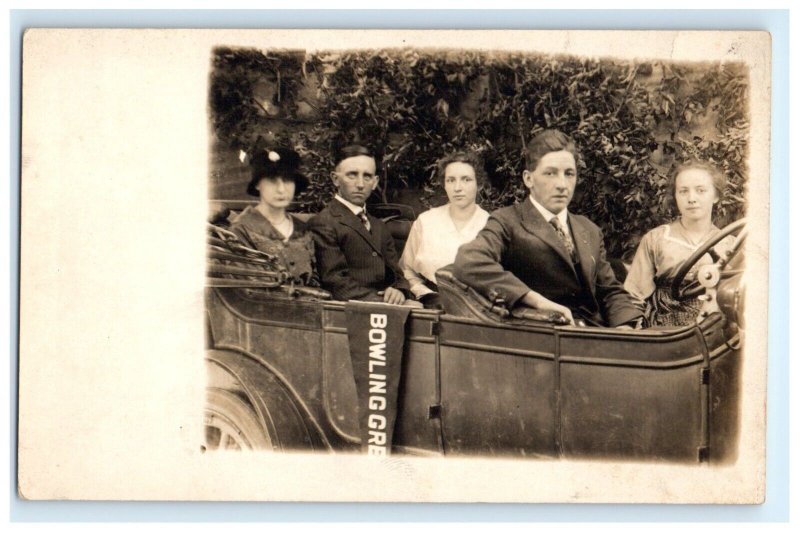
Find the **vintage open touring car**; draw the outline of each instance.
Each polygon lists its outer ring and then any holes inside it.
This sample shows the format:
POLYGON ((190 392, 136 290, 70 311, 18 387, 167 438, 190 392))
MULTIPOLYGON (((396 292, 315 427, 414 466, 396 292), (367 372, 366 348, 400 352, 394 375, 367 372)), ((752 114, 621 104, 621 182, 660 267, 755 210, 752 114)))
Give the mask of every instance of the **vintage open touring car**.
MULTIPOLYGON (((672 292, 679 297, 701 296, 705 304, 698 324, 681 327, 632 331, 564 325, 560 316, 511 312, 493 305, 456 279, 446 268, 438 273, 445 311, 413 309, 406 323, 392 452, 423 455, 465 455, 564 458, 611 458, 648 461, 723 462, 734 460, 738 433, 743 326, 743 245, 746 234, 744 219, 730 225, 687 260, 678 277, 695 277, 690 285, 677 278, 672 292), (719 258, 713 249, 714 244, 730 233, 738 235, 731 254, 719 258), (691 265, 708 252, 715 262, 688 275, 691 265)), ((217 215, 209 226, 209 261, 206 294, 208 375, 204 449, 246 449, 328 451, 360 451, 359 405, 346 327, 345 302, 332 301, 326 291, 288 285, 268 255, 243 247, 224 229, 225 216, 217 215)), ((371 210, 383 213, 401 249, 414 214, 402 206, 386 205, 371 210)), ((211 204, 214 213, 224 206, 223 215, 242 206, 211 204)))

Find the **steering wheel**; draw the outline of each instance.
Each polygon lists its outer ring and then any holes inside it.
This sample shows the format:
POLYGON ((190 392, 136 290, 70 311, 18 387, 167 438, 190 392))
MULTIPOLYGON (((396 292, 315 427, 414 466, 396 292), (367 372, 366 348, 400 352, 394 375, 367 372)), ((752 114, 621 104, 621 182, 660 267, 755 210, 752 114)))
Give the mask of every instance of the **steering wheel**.
POLYGON ((678 270, 671 284, 670 295, 674 300, 683 301, 699 297, 708 287, 714 287, 722 279, 729 278, 739 272, 731 270, 723 270, 740 251, 747 235, 745 227, 746 219, 742 218, 728 225, 715 235, 703 243, 691 256, 687 258, 678 270), (687 285, 683 285, 688 273, 705 254, 709 254, 714 262, 710 265, 705 265, 698 270, 697 277, 687 285), (726 253, 724 257, 720 257, 718 253, 714 250, 714 246, 728 236, 739 232, 733 246, 726 253))

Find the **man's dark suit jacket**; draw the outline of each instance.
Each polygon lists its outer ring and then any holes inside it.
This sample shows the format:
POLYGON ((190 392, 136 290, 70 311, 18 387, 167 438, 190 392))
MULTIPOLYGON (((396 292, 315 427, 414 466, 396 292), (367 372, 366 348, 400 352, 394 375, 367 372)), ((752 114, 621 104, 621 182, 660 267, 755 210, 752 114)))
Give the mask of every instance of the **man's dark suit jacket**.
POLYGON ((327 207, 309 221, 309 227, 314 237, 316 259, 322 287, 331 292, 336 300, 355 300, 384 301, 377 293, 391 286, 402 291, 407 295, 408 285, 398 266, 398 256, 390 231, 382 221, 368 214, 371 229, 368 233, 360 218, 335 198, 327 207))
POLYGON ((552 227, 536 209, 528 198, 523 202, 493 212, 485 227, 473 241, 460 247, 454 265, 454 275, 492 300, 496 297, 503 298, 510 310, 530 289, 601 324, 616 326, 636 320, 642 316, 629 295, 615 277, 606 257, 601 230, 585 217, 569 213, 568 220, 579 260, 579 272, 574 266, 565 247, 552 227), (581 276, 587 282, 581 283, 581 276))

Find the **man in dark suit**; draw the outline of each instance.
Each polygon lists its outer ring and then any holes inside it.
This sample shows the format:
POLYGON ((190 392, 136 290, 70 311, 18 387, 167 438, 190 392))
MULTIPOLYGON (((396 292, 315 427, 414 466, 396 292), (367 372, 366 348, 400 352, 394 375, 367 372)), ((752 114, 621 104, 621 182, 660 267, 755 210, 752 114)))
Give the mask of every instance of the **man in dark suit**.
POLYGON ((579 155, 572 140, 559 131, 545 130, 532 139, 527 148, 526 169, 523 173, 523 181, 531 194, 524 202, 495 211, 475 240, 460 247, 454 265, 454 275, 492 300, 502 299, 509 309, 521 305, 542 310, 560 312, 573 323, 576 318, 590 324, 620 327, 640 327, 642 314, 615 276, 606 258, 601 230, 587 218, 567 212, 567 207, 572 198, 577 180, 577 162, 579 155))
POLYGON ((400 305, 406 302, 408 285, 398 266, 398 257, 390 231, 382 221, 367 213, 365 205, 368 198, 377 185, 376 162, 371 150, 359 145, 351 145, 342 149, 336 158, 337 163, 331 177, 338 192, 332 201, 317 215, 310 220, 309 225, 314 237, 317 266, 323 288, 330 291, 337 300, 355 300, 376 301, 400 305))

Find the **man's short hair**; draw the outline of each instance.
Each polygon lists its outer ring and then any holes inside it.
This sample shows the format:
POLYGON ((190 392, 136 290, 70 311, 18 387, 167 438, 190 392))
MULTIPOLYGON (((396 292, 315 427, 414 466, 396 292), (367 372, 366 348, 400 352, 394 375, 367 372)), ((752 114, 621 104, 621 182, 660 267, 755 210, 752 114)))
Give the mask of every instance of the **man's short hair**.
POLYGON ((338 148, 334 153, 334 165, 337 166, 344 160, 352 157, 363 156, 371 157, 375 160, 377 166, 377 158, 373 150, 366 146, 358 144, 350 144, 338 148))
POLYGON ((528 144, 525 151, 526 168, 529 172, 535 170, 541 158, 550 152, 566 151, 572 154, 577 165, 580 159, 580 155, 573 140, 568 136, 560 131, 552 129, 546 129, 534 136, 528 144))

